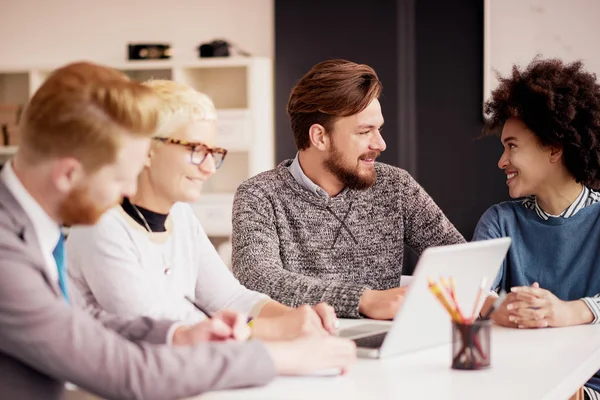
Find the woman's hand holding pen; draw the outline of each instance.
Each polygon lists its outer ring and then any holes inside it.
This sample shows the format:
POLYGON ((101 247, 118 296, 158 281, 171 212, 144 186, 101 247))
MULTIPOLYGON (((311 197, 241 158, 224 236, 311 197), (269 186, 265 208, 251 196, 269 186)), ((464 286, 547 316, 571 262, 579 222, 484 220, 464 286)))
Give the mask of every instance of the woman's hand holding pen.
MULTIPOLYGON (((280 314, 273 317, 261 316, 252 321, 252 336, 259 339, 266 340, 287 340, 308 335, 325 335, 329 333, 334 333, 338 326, 338 320, 334 308, 325 303, 320 303, 312 307, 303 305, 294 309, 278 304, 277 308, 280 314), (283 308, 284 312, 280 313, 283 308)), ((211 312, 195 301, 190 297, 186 296, 185 299, 197 309, 210 318, 213 316, 211 312)), ((245 340, 250 333, 249 328, 245 325, 236 329, 244 331, 243 335, 234 335, 239 340, 245 340)), ((237 314, 229 311, 227 315, 235 315, 237 314)), ((222 311, 213 315, 224 315, 222 311)))
MULTIPOLYGON (((265 341, 265 345, 279 374, 288 375, 302 374, 326 368, 339 368, 343 374, 356 359, 356 347, 353 341, 329 335, 329 329, 334 330, 337 326, 337 319, 331 306, 323 303, 313 307, 301 306, 276 317, 264 317, 253 320, 252 336, 265 341)), ((245 316, 234 311, 222 311, 212 314, 192 299, 185 297, 188 301, 210 318, 190 327, 178 327, 173 338, 173 345, 189 345, 201 342, 233 339, 238 340, 245 340, 251 335, 245 316)))
POLYGON ((223 310, 214 314, 210 319, 208 318, 192 326, 182 326, 177 328, 173 335, 173 345, 181 346, 190 345, 194 345, 201 342, 231 340, 245 341, 250 335, 250 329, 247 324, 245 315, 231 310, 223 310))

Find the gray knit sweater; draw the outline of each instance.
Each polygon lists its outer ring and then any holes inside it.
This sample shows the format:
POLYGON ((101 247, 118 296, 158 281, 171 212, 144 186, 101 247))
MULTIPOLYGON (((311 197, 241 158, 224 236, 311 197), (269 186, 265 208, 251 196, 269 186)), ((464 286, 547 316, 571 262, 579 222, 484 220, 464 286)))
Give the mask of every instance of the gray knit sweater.
POLYGON ((288 168, 293 160, 286 160, 273 170, 259 174, 240 185, 235 196, 233 211, 233 272, 245 287, 261 292, 282 303, 293 306, 326 302, 334 307, 339 317, 359 317, 358 307, 361 294, 367 289, 388 289, 400 286, 404 246, 408 245, 419 254, 428 247, 465 242, 463 238, 424 190, 405 170, 376 162, 377 179, 374 186, 364 191, 346 190, 334 197, 326 198, 315 196, 294 179, 288 168))

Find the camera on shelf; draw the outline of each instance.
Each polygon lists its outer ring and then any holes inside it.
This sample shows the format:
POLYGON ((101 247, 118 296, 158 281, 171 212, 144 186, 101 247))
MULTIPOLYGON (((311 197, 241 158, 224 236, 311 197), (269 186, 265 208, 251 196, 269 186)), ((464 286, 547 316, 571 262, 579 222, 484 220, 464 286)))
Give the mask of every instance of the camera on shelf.
POLYGON ((171 46, 168 44, 128 44, 128 60, 149 60, 166 59, 170 59, 172 54, 171 46))
POLYGON ((231 45, 227 41, 221 40, 213 40, 213 41, 206 43, 201 44, 198 49, 199 51, 199 56, 203 58, 208 57, 226 57, 230 56, 230 51, 231 45))

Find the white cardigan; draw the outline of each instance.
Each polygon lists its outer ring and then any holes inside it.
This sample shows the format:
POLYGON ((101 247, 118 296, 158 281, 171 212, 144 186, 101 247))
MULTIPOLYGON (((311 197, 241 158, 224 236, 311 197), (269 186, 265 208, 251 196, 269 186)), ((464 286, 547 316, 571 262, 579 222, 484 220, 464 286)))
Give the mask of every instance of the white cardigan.
POLYGON ((154 318, 178 320, 193 323, 205 318, 203 314, 183 298, 187 296, 193 298, 210 313, 224 308, 237 310, 255 317, 270 297, 244 288, 231 273, 221 259, 188 204, 178 203, 172 207, 166 222, 166 232, 150 234, 119 206, 107 212, 95 226, 71 227, 66 243, 67 263, 71 301, 76 305, 87 309, 93 314, 100 310, 126 317, 147 316, 154 318), (165 260, 170 272, 165 275, 165 260))

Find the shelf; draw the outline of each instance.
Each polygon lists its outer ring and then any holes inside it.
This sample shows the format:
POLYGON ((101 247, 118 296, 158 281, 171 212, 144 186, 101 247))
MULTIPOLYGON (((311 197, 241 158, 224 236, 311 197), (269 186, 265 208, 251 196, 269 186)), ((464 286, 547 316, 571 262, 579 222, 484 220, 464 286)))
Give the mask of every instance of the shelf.
POLYGON ((15 154, 17 150, 18 147, 16 146, 4 146, 0 147, 0 156, 11 156, 15 154))
MULTIPOLYGON (((253 60, 267 58, 261 57, 214 57, 216 58, 181 59, 159 60, 145 60, 125 61, 121 63, 104 63, 101 61, 93 61, 103 65, 116 69, 125 71, 144 70, 154 70, 180 68, 217 68, 240 67, 246 67, 252 64, 253 60)), ((51 71, 63 65, 36 65, 30 66, 24 65, 18 66, 4 65, 0 65, 0 74, 15 73, 26 73, 30 71, 51 71)))
MULTIPOLYGON (((274 167, 274 138, 273 125, 274 117, 272 60, 265 57, 235 57, 170 59, 166 60, 146 60, 107 62, 96 60, 90 61, 121 71, 137 82, 149 79, 168 79, 185 84, 211 97, 218 113, 218 133, 215 145, 229 150, 225 162, 216 175, 204 184, 204 192, 199 201, 191 206, 211 240, 228 240, 231 236, 231 222, 234 193, 240 184, 252 176, 274 167)), ((66 64, 24 65, 9 65, 0 63, 0 103, 24 105, 55 69, 66 64)), ((18 147, 0 147, 0 163, 16 153, 18 147)))
POLYGON ((248 108, 248 90, 252 87, 248 83, 248 69, 243 66, 235 65, 230 65, 226 68, 212 67, 200 68, 190 67, 174 68, 174 79, 192 87, 199 91, 204 93, 210 97, 218 109, 248 108))
POLYGON ((232 211, 234 194, 222 193, 207 193, 202 195, 201 199, 196 203, 191 204, 192 209, 198 218, 203 228, 208 236, 213 236, 230 237, 232 230, 232 211))
POLYGON ((248 67, 256 57, 249 58, 247 57, 217 57, 213 58, 203 58, 183 60, 178 59, 164 60, 139 60, 127 61, 122 63, 112 64, 106 64, 113 68, 126 71, 131 70, 147 70, 160 69, 183 68, 217 68, 240 67, 248 67))

